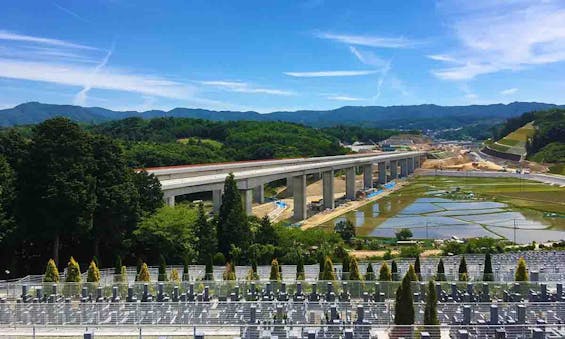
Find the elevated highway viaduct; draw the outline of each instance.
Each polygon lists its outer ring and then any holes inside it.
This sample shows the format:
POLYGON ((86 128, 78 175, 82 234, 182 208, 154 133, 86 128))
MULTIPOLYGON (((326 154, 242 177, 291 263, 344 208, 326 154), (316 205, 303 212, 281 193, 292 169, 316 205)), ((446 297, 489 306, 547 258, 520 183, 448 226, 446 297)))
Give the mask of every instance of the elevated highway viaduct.
POLYGON ((251 214, 252 201, 262 203, 264 199, 264 185, 270 182, 282 179, 287 179, 287 186, 293 197, 294 205, 294 219, 299 220, 307 219, 306 194, 306 175, 321 175, 323 182, 323 200, 325 208, 334 208, 334 197, 333 184, 335 170, 345 170, 346 176, 346 199, 355 199, 355 180, 356 168, 362 169, 363 177, 363 185, 365 189, 373 187, 373 169, 375 165, 378 173, 376 181, 380 184, 413 174, 415 168, 419 168, 427 153, 413 151, 409 152, 393 152, 323 157, 254 161, 154 168, 147 168, 147 172, 154 174, 161 182, 164 198, 169 205, 174 205, 176 196, 194 193, 212 191, 214 210, 219 210, 225 179, 229 172, 233 173, 238 188, 241 192, 246 213, 251 214))

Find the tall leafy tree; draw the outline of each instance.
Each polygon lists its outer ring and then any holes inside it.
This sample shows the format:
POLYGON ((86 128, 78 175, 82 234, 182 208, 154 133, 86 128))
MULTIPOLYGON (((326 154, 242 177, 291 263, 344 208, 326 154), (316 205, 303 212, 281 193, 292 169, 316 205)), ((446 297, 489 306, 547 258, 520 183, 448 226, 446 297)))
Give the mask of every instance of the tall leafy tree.
POLYGON ((225 178, 224 191, 218 219, 217 230, 218 246, 219 250, 226 256, 228 256, 232 245, 241 248, 244 253, 247 253, 251 240, 251 234, 248 219, 243 209, 242 200, 234 177, 231 173, 225 178))
POLYGON ((492 264, 490 252, 487 252, 485 255, 484 269, 483 274, 483 281, 493 281, 494 279, 493 269, 492 268, 492 264))
POLYGON ((411 288, 411 282, 410 278, 407 273, 403 279, 401 284, 398 288, 396 292, 395 307, 395 316, 394 321, 396 325, 410 325, 414 324, 415 313, 413 303, 413 296, 411 288))
POLYGON ((100 247, 103 243, 105 252, 110 251, 117 247, 132 230, 139 217, 139 193, 134 181, 134 173, 128 168, 120 146, 116 141, 104 136, 95 136, 93 139, 94 175, 96 182, 96 205, 93 217, 93 226, 92 230, 94 255, 100 258, 100 247))
POLYGON ((278 237, 272 224, 268 216, 264 216, 261 220, 258 229, 256 233, 255 242, 263 245, 270 244, 276 246, 278 243, 278 237))
POLYGON ((93 175, 92 141, 90 136, 76 124, 65 118, 53 118, 33 127, 32 139, 29 149, 29 154, 23 162, 20 178, 21 196, 18 209, 18 214, 28 228, 29 234, 33 234, 51 242, 53 260, 58 264, 61 241, 89 232, 91 228, 93 213, 96 206, 96 200, 95 191, 96 181, 93 175))
POLYGON ((14 224, 12 207, 15 200, 15 181, 14 172, 4 157, 0 154, 0 244, 14 232, 14 224))
POLYGON ((154 174, 143 171, 137 171, 133 176, 133 181, 137 189, 139 198, 139 206, 141 209, 142 213, 149 214, 153 214, 164 205, 163 194, 160 182, 154 174))
POLYGON ((196 235, 198 239, 198 244, 197 248, 198 252, 198 259, 199 263, 204 264, 208 262, 212 259, 214 255, 217 251, 217 234, 214 222, 208 222, 204 209, 202 202, 198 206, 198 216, 196 222, 196 235))

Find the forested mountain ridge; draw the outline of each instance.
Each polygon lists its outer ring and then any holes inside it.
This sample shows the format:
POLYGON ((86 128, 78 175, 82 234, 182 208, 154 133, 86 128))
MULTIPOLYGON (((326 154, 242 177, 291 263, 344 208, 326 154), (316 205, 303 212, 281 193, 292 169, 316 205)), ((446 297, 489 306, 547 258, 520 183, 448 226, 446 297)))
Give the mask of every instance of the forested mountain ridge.
POLYGON ((169 111, 154 110, 142 112, 132 111, 117 111, 96 107, 85 107, 69 105, 58 105, 29 102, 8 109, 0 110, 0 126, 35 124, 56 116, 63 116, 78 122, 95 123, 132 117, 150 118, 161 117, 176 117, 195 118, 219 121, 235 121, 242 120, 265 121, 288 121, 318 127, 334 126, 338 124, 349 125, 360 125, 391 129, 428 129, 435 130, 440 129, 455 128, 479 122, 486 122, 499 123, 510 117, 514 117, 526 112, 550 109, 560 107, 552 104, 529 102, 516 102, 508 104, 477 105, 461 106, 416 105, 398 106, 346 106, 331 110, 305 110, 289 112, 282 111, 263 114, 252 111, 243 112, 233 111, 217 111, 202 109, 176 108, 169 111))

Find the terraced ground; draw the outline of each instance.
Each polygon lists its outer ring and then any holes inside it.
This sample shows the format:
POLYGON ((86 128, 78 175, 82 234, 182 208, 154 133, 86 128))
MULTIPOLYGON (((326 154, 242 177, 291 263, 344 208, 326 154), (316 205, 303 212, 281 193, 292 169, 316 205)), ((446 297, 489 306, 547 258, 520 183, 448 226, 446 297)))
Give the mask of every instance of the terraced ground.
POLYGON ((535 132, 535 128, 532 122, 530 122, 499 140, 493 143, 488 144, 488 147, 492 149, 500 152, 512 154, 519 155, 526 153, 526 143, 529 138, 533 136, 535 132))

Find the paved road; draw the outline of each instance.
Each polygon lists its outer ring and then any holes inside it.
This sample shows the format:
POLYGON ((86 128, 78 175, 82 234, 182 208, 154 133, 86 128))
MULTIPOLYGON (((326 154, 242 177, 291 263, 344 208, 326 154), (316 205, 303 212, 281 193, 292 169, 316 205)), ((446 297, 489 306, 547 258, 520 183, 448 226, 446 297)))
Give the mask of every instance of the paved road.
POLYGON ((536 173, 528 174, 522 174, 510 172, 486 171, 466 171, 444 170, 433 170, 421 169, 417 171, 417 175, 440 176, 467 177, 501 177, 516 178, 535 181, 553 185, 557 185, 561 187, 565 187, 565 176, 553 174, 540 174, 536 173))

